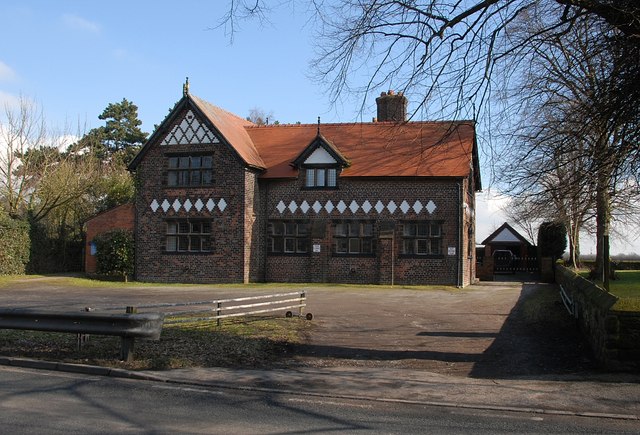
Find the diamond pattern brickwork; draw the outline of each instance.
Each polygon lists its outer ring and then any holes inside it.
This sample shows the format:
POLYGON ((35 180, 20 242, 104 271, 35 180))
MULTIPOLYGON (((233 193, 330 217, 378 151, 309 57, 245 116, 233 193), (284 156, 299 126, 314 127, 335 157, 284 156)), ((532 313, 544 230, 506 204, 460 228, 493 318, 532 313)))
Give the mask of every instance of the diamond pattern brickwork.
MULTIPOLYGON (((310 207, 308 200, 303 200, 300 204, 292 199, 287 205, 281 199, 275 208, 280 215, 285 214, 287 211, 294 215, 298 210, 304 214, 312 213, 319 214, 324 211, 330 215, 336 209, 340 214, 344 214, 349 211, 354 215, 361 209, 366 215, 375 214, 380 215, 386 211, 392 215, 398 212, 405 215, 412 211, 417 215, 424 213, 430 215, 434 213, 437 207, 435 203, 430 199, 427 203, 427 207, 423 206, 421 201, 417 200, 412 206, 404 199, 399 208, 393 199, 385 203, 379 200, 375 201, 375 206, 371 206, 371 201, 367 200, 360 203, 354 200, 348 201, 340 200, 335 206, 330 199, 325 204, 316 200, 310 207)), ((153 209, 154 204, 150 205, 153 209)))
POLYGON ((190 109, 185 115, 181 122, 173 127, 173 128, 164 138, 161 143, 161 145, 185 145, 219 143, 220 141, 210 129, 199 120, 190 109))

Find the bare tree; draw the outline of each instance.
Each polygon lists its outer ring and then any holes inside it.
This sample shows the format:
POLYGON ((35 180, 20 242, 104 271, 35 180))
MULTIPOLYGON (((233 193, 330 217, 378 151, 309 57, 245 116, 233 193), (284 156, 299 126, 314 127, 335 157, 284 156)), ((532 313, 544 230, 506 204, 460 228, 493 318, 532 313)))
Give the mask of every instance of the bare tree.
POLYGON ((5 105, 4 121, 0 123, 0 141, 5 146, 0 155, 0 195, 3 207, 12 218, 24 218, 28 216, 35 221, 42 220, 54 210, 68 204, 75 199, 88 193, 93 187, 99 174, 100 166, 91 159, 66 154, 60 151, 68 145, 65 141, 70 136, 66 134, 52 134, 45 121, 42 110, 36 103, 21 96, 17 109, 5 105))
MULTIPOLYGON (((557 89, 551 84, 538 92, 532 86, 526 99, 511 105, 501 114, 508 118, 514 108, 519 112, 532 101, 542 100, 552 120, 562 121, 557 130, 564 124, 563 148, 585 140, 589 166, 584 178, 573 178, 595 188, 598 256, 601 266, 607 242, 611 215, 612 194, 623 181, 638 174, 638 153, 640 78, 640 4, 635 0, 429 0, 424 1, 342 0, 334 2, 311 1, 319 24, 315 68, 320 79, 327 85, 335 102, 346 92, 366 94, 387 87, 420 97, 414 112, 423 111, 430 117, 493 117, 490 99, 506 91, 521 75, 531 71, 535 61, 550 62, 549 66, 541 66, 543 84, 547 68, 564 88, 565 95, 554 95, 557 89), (587 21, 593 25, 586 33, 586 43, 574 50, 575 35, 571 30, 587 21), (555 47, 550 56, 545 47, 555 47), (600 64, 588 63, 594 56, 600 64)), ((259 16, 264 13, 262 1, 233 1, 226 19, 233 21, 235 8, 242 6, 245 16, 259 16)), ((507 150, 494 145, 483 149, 489 161, 497 161, 507 150)), ((537 178, 551 180, 559 174, 543 170, 537 178)), ((542 133, 530 135, 532 145, 542 133)))
POLYGON ((564 222, 572 245, 572 258, 575 265, 579 248, 579 232, 591 216, 591 210, 595 210, 597 249, 597 271, 603 273, 611 219, 615 213, 616 197, 624 192, 627 202, 634 191, 624 187, 633 178, 637 184, 639 155, 637 144, 639 119, 637 110, 618 110, 613 103, 620 98, 618 84, 624 80, 628 65, 618 44, 594 38, 594 32, 602 24, 585 17, 578 21, 561 36, 541 39, 533 48, 534 54, 525 83, 519 90, 519 95, 526 95, 520 104, 524 115, 518 133, 513 137, 525 146, 515 146, 507 172, 511 181, 510 191, 517 195, 547 201, 559 215, 559 221, 564 222))
MULTIPOLYGON (((4 118, 0 123, 0 195, 5 209, 10 216, 15 218, 21 215, 26 211, 28 198, 33 191, 36 183, 34 171, 28 168, 28 162, 23 162, 23 158, 29 150, 38 149, 42 150, 50 146, 49 134, 42 109, 38 107, 36 103, 21 95, 17 109, 6 103, 4 107, 4 118)), ((42 154, 43 159, 49 159, 46 152, 42 154)), ((49 165, 42 165, 46 168, 49 165)))
POLYGON ((257 107, 253 107, 250 111, 247 119, 255 124, 260 125, 267 125, 270 123, 278 122, 274 120, 274 116, 272 111, 267 112, 263 109, 257 107))

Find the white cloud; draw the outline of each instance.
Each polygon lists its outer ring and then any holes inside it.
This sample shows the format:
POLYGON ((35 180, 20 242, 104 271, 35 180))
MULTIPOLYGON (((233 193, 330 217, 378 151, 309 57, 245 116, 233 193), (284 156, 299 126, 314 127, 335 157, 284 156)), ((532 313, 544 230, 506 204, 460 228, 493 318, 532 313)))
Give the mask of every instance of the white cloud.
MULTIPOLYGON (((476 195, 476 243, 480 243, 498 228, 505 222, 514 225, 514 222, 509 222, 504 212, 511 201, 509 197, 499 194, 488 189, 476 195)), ((624 225, 618 222, 612 223, 614 231, 612 231, 610 251, 612 255, 624 253, 628 254, 633 253, 640 254, 640 227, 632 225, 624 225)), ((595 254, 595 239, 593 235, 585 233, 581 235, 581 251, 582 255, 595 254)), ((526 234, 520 230, 516 225, 516 230, 526 237, 526 234)))
POLYGON ((0 62, 0 81, 10 81, 16 78, 16 73, 6 64, 1 61, 0 62))
POLYGON ((477 243, 479 243, 487 237, 507 220, 503 210, 509 204, 510 200, 508 197, 487 189, 476 195, 476 225, 477 243))
POLYGON ((14 108, 19 107, 20 100, 17 96, 4 92, 0 90, 0 114, 4 112, 4 107, 14 108))
POLYGON ((100 28, 99 24, 76 15, 72 14, 64 14, 62 17, 63 23, 68 27, 72 29, 84 31, 96 34, 100 32, 100 28))

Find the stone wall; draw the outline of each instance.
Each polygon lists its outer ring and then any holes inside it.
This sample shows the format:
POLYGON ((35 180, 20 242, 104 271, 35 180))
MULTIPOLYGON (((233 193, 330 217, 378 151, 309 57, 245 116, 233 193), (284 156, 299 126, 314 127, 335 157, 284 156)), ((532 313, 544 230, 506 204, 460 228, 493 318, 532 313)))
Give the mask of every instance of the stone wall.
POLYGON ((618 298, 566 268, 558 265, 556 269, 556 282, 563 287, 573 301, 573 310, 579 326, 588 341, 597 360, 606 368, 612 370, 640 370, 640 312, 617 311, 613 308, 618 298))

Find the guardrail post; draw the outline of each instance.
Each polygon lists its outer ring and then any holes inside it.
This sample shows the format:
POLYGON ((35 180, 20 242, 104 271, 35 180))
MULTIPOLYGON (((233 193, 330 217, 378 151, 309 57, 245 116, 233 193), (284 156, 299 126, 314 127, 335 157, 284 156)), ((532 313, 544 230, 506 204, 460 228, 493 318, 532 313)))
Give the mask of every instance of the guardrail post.
POLYGON ((222 304, 221 302, 217 302, 217 308, 216 312, 217 322, 217 326, 220 326, 221 324, 221 320, 219 316, 221 315, 221 308, 222 304))
POLYGON ((121 352, 120 359, 125 362, 129 362, 133 361, 134 357, 134 337, 121 337, 121 352))
MULTIPOLYGON (((121 339, 121 353, 120 358, 122 361, 129 362, 133 361, 134 357, 134 337, 127 337, 123 336, 121 339)), ((137 308, 133 306, 126 306, 126 314, 137 314, 137 308)))
POLYGON ((77 343, 77 350, 79 351, 83 350, 82 349, 83 344, 89 340, 89 334, 78 333, 77 335, 76 333, 77 343))

